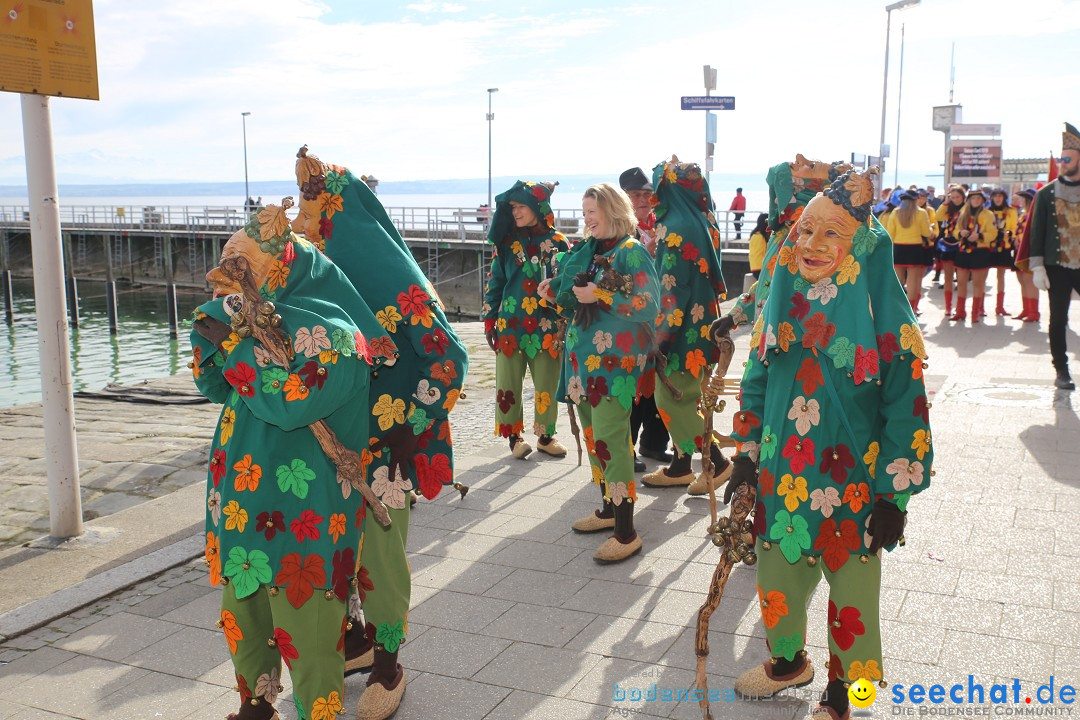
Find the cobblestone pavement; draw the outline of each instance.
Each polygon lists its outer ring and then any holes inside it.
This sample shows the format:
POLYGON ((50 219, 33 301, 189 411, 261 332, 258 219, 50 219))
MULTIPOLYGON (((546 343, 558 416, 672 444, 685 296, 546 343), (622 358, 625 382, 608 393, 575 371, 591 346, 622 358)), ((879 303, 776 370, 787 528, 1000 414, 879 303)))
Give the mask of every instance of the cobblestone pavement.
MULTIPOLYGON (((108 400, 77 399, 75 408, 81 491, 84 521, 106 516, 205 479, 210 432, 220 412, 220 407, 209 403, 200 405, 131 403, 108 400)), ((41 405, 33 404, 0 410, 0 455, 6 471, 0 475, 0 550, 20 545, 49 532, 48 498, 41 405)), ((491 404, 487 394, 494 386, 494 357, 484 341, 481 322, 454 324, 473 357, 466 385, 466 394, 454 416, 455 442, 466 448, 492 442, 490 413, 482 412, 491 404)), ((196 391, 187 372, 146 382, 147 388, 166 394, 196 391)))
MULTIPOLYGON (((693 626, 717 557, 704 535, 708 501, 670 490, 641 489, 636 515, 645 550, 620 566, 597 566, 590 556, 603 537, 572 534, 568 524, 596 507, 596 490, 573 458, 513 460, 490 436, 491 401, 480 383, 458 418, 459 479, 473 488, 464 501, 454 492, 416 506, 408 540, 414 580, 409 638, 401 653, 409 687, 395 720, 444 717, 491 720, 641 717, 701 718, 696 703, 617 699, 616 689, 687 688, 694 678, 693 626)), ((998 318, 978 327, 949 325, 937 308, 941 292, 932 290, 922 318, 930 357, 937 476, 930 491, 912 501, 906 545, 883 562, 882 620, 886 679, 892 684, 975 683, 1022 682, 1020 702, 984 712, 995 716, 1071 706, 1023 702, 1053 676, 1058 687, 1080 683, 1080 547, 1075 526, 1080 503, 1080 398, 1051 388, 1045 329, 998 318)), ((237 708, 227 649, 214 625, 219 600, 199 566, 188 563, 0 645, 0 720, 75 718, 88 720, 218 718, 237 708)), ((728 688, 736 675, 766 657, 752 569, 737 567, 712 624, 709 687, 728 688)), ((715 718, 803 718, 809 713, 806 698, 823 688, 827 656, 826 591, 820 587, 810 602, 809 650, 820 672, 800 697, 772 703, 713 702, 715 718)), ((351 718, 364 681, 359 675, 346 681, 344 718, 351 718)), ((885 691, 880 691, 873 718, 897 714, 885 691)), ((288 690, 278 704, 284 719, 296 720, 288 690)), ((466 341, 481 351, 477 369, 488 355, 479 332, 466 341)), ((1074 327, 1080 327, 1080 305, 1073 305, 1074 327)), ((1070 333, 1074 357, 1080 340, 1070 333)))

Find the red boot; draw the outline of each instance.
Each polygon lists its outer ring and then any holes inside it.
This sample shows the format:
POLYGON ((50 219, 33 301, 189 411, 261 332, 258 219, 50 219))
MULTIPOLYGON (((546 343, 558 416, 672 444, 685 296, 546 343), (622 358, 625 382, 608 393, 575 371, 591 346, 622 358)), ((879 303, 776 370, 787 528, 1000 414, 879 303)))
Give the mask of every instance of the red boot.
MULTIPOLYGON (((950 321, 964 321, 967 319, 966 308, 966 297, 962 295, 957 295, 956 312, 950 317, 950 321)), ((947 293, 947 305, 949 297, 947 293)))
POLYGON ((1022 311, 1015 316, 1012 318, 1015 319, 1026 321, 1031 309, 1030 304, 1030 298, 1023 297, 1022 300, 1023 307, 1022 311))
POLYGON ((979 322, 985 316, 984 301, 984 297, 973 297, 972 302, 972 309, 971 318, 972 324, 979 322))
POLYGON ((909 297, 909 303, 913 311, 916 316, 920 316, 921 314, 918 307, 920 299, 919 296, 913 299, 909 297))
POLYGON ((1027 315, 1024 319, 1025 322, 1039 322, 1040 318, 1039 305, 1039 297, 1037 296, 1034 298, 1030 298, 1025 301, 1029 303, 1027 315))
POLYGON ((1004 309, 1004 302, 1005 292, 1000 290, 997 294, 997 305, 995 313, 998 316, 1008 316, 1008 312, 1004 309))
POLYGON ((952 313, 952 308, 953 292, 950 288, 944 291, 945 303, 945 314, 948 318, 952 313))

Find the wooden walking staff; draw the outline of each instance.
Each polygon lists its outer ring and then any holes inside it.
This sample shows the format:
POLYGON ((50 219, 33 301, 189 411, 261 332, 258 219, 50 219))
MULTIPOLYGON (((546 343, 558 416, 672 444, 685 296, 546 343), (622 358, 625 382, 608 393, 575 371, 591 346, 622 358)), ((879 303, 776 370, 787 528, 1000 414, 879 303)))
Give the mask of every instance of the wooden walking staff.
MULTIPOLYGON (((708 533, 721 555, 711 581, 706 601, 698 611, 695 646, 696 660, 695 688, 700 694, 699 704, 702 709, 704 720, 714 720, 709 708, 706 669, 706 661, 709 653, 708 642, 708 629, 711 616, 719 604, 732 569, 740 561, 753 566, 757 559, 753 549, 752 523, 748 518, 755 505, 755 491, 745 484, 737 488, 731 503, 729 516, 717 520, 717 511, 715 490, 710 482, 710 521, 708 533)), ((704 417, 703 452, 702 465, 707 478, 712 476, 711 448, 714 439, 713 413, 724 408, 726 403, 719 396, 731 393, 724 379, 734 353, 734 343, 729 337, 716 339, 721 352, 713 373, 704 373, 702 380, 702 409, 704 417)))
MULTIPOLYGON (((281 321, 280 316, 275 314, 274 304, 263 300, 246 259, 242 257, 222 258, 220 265, 222 273, 239 284, 243 291, 244 301, 244 311, 234 313, 231 320, 232 329, 240 338, 252 336, 262 344, 274 362, 288 369, 295 355, 291 343, 278 329, 281 321)), ((371 508, 377 521, 387 528, 391 522, 387 509, 364 480, 364 471, 360 455, 342 444, 324 419, 308 425, 320 446, 336 467, 340 478, 348 481, 348 485, 357 490, 371 508)))

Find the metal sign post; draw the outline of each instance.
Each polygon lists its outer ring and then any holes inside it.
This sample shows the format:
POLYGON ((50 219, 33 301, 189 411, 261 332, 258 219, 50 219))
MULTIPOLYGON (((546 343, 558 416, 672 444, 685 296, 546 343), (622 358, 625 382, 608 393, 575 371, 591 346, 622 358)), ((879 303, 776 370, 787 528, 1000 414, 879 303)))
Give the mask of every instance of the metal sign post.
POLYGON ((72 390, 63 253, 49 103, 49 96, 99 99, 95 39, 91 0, 23 0, 10 8, 5 19, 5 61, 0 64, 0 91, 20 93, 29 201, 35 299, 42 391, 42 401, 49 496, 50 533, 55 539, 79 536, 83 530, 72 390))
POLYGON ((681 96, 681 110, 706 110, 705 162, 703 164, 707 184, 713 167, 713 159, 717 137, 717 129, 716 116, 712 114, 711 110, 734 110, 735 100, 734 96, 711 96, 710 92, 716 90, 717 70, 708 65, 704 65, 704 76, 705 96, 681 96))
POLYGON ((21 100, 29 198, 36 314, 40 364, 49 497, 50 533, 55 539, 79 536, 83 532, 70 356, 60 222, 48 96, 23 94, 21 100))

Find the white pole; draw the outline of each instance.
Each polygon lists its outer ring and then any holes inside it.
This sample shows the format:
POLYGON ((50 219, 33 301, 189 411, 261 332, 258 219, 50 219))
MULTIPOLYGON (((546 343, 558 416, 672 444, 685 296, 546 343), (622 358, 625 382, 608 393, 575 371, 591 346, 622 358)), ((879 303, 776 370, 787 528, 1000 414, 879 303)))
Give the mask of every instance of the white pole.
POLYGON ((902 105, 902 92, 904 60, 904 48, 905 24, 902 22, 901 35, 901 41, 899 67, 898 96, 897 123, 897 129, 895 147, 892 156, 894 171, 894 187, 898 187, 898 181, 900 130, 900 124, 902 105))
POLYGON ((29 199, 36 314, 39 350, 49 499, 50 533, 55 539, 79 536, 83 530, 70 363, 70 356, 57 185, 53 152, 49 97, 22 93, 21 103, 29 199))
POLYGON ((885 160, 884 155, 885 133, 889 60, 889 45, 891 25, 891 9, 886 7, 887 13, 887 21, 885 51, 884 69, 883 78, 883 92, 879 147, 879 165, 882 173, 877 176, 878 180, 877 186, 879 192, 884 181, 885 160))

